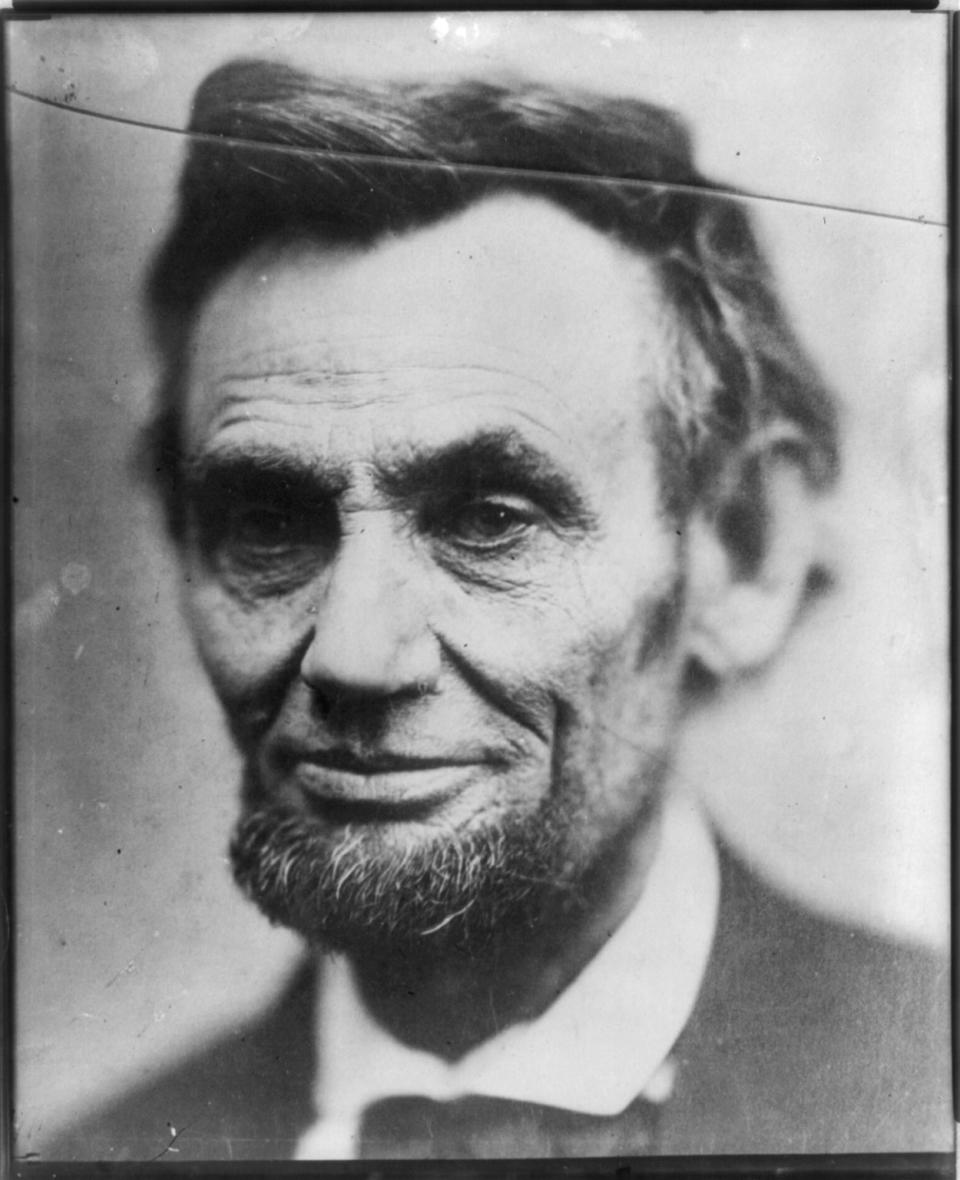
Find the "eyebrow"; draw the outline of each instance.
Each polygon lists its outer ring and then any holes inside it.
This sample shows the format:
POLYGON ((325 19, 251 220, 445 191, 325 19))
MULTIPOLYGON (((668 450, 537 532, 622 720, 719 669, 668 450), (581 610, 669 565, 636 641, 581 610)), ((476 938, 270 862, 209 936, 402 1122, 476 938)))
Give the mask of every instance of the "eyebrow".
MULTIPOLYGON (((379 460, 375 465, 376 485, 389 496, 403 501, 428 496, 468 496, 496 492, 529 496, 566 523, 587 526, 596 519, 577 480, 554 459, 511 428, 484 431, 431 450, 421 450, 414 444, 406 454, 379 460)), ((196 501, 224 492, 278 495, 305 500, 337 498, 350 488, 350 474, 346 465, 327 465, 321 458, 266 444, 241 446, 221 445, 186 459, 183 469, 183 482, 188 497, 196 501)))
POLYGON ((183 483, 188 498, 200 500, 218 493, 269 492, 305 499, 335 498, 349 487, 349 477, 345 471, 318 464, 314 458, 307 458, 294 451, 269 445, 246 445, 241 446, 221 445, 186 458, 182 468, 183 483))
POLYGON ((386 461, 378 470, 378 483, 388 493, 399 498, 412 498, 428 494, 471 495, 497 491, 530 496, 569 521, 587 523, 593 519, 585 494, 575 479, 556 460, 524 439, 517 431, 508 428, 492 431, 482 431, 467 439, 454 442, 431 452, 386 461))

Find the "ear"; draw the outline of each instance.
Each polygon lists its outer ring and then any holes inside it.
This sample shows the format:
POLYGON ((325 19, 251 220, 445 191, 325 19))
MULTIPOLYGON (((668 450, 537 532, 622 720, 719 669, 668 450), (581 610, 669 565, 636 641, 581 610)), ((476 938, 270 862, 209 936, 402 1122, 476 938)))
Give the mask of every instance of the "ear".
POLYGON ((729 678, 755 670, 771 659, 786 641, 804 598, 815 562, 815 519, 812 489, 793 448, 785 444, 782 431, 775 431, 758 440, 726 470, 720 499, 709 512, 696 508, 688 521, 687 544, 688 574, 688 653, 717 678, 729 678))

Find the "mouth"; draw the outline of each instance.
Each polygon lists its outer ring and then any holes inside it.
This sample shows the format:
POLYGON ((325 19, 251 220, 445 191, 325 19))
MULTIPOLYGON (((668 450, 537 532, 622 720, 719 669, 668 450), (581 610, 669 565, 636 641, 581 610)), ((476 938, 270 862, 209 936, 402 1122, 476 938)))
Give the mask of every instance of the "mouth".
POLYGON ((285 788, 291 788, 310 808, 340 822, 381 819, 414 819, 425 816, 449 802, 466 789, 484 765, 484 759, 385 753, 379 752, 366 757, 344 749, 331 749, 284 757, 280 778, 285 788))

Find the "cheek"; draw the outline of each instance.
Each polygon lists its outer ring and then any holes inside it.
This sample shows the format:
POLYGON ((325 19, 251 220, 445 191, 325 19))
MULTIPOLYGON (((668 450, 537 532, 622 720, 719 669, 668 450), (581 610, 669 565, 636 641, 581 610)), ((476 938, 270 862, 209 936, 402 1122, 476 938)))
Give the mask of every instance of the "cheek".
POLYGON ((560 698, 555 736, 555 791, 579 809, 578 834, 584 856, 624 831, 633 829, 664 779, 677 733, 680 677, 676 643, 653 659, 644 659, 648 615, 657 611, 652 601, 639 610, 632 624, 606 646, 596 649, 586 667, 587 673, 560 698))
POLYGON ((300 658, 309 632, 304 604, 283 600, 254 607, 244 605, 225 592, 219 584, 193 567, 183 604, 200 658, 221 700, 228 706, 234 701, 247 699, 288 674, 290 669, 300 658))
POLYGON ((658 563, 661 575, 653 580, 615 562, 599 562, 586 566, 571 562, 563 579, 548 587, 530 587, 502 596, 463 595, 448 609, 442 630, 447 646, 488 681, 495 682, 512 700, 536 715, 539 730, 556 725, 558 714, 564 712, 589 725, 612 710, 619 717, 664 680, 664 666, 676 645, 663 639, 674 627, 677 574, 675 563, 658 563))

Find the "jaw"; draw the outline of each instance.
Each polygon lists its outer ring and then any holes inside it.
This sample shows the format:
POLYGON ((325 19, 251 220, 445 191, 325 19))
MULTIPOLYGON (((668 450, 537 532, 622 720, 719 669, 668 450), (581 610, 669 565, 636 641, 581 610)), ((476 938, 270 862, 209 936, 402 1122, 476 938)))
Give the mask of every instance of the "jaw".
POLYGON ((458 933, 463 915, 455 914, 425 955, 423 944, 391 949, 382 945, 351 955, 363 996, 373 1015, 401 1041, 453 1061, 510 1025, 538 1018, 601 948, 630 911, 642 891, 659 843, 662 792, 649 792, 634 831, 621 831, 587 872, 539 891, 480 938, 462 939, 458 933))

